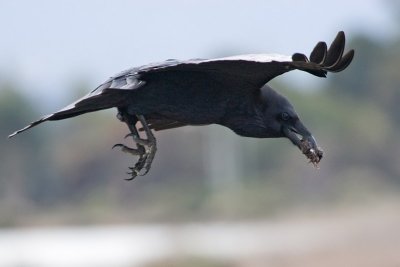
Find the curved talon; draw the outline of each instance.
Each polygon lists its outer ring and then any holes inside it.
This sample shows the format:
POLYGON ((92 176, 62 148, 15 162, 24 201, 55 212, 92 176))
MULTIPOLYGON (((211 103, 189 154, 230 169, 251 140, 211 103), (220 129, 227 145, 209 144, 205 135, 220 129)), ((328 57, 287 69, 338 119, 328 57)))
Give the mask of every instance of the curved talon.
POLYGON ((137 177, 138 176, 135 176, 131 173, 127 172, 128 175, 132 175, 131 176, 130 178, 124 178, 124 180, 129 181, 131 181, 137 177))
POLYGON ((113 145, 111 149, 113 149, 117 147, 121 147, 125 145, 122 145, 124 144, 118 143, 114 145, 113 145))
POLYGON ((140 159, 139 160, 136 164, 135 167, 130 167, 128 168, 132 171, 126 173, 132 177, 128 178, 125 178, 125 180, 129 181, 134 179, 135 178, 139 175, 142 176, 142 174, 140 172, 143 167, 144 166, 138 166, 143 164, 142 163, 140 159))
POLYGON ((121 151, 127 153, 129 153, 133 155, 143 155, 143 148, 142 150, 139 146, 138 149, 131 148, 123 144, 117 143, 119 144, 115 144, 112 148, 112 149, 116 147, 121 147, 121 151))
POLYGON ((131 181, 137 177, 138 173, 137 171, 133 172, 127 172, 126 174, 130 175, 132 177, 128 178, 126 178, 123 180, 130 181, 131 181))

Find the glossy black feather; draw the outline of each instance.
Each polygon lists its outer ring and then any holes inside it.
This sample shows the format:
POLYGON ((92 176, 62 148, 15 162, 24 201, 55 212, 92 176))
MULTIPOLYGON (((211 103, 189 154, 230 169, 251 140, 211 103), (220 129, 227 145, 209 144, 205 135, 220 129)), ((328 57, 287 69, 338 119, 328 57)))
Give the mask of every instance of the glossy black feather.
POLYGON ((264 85, 274 78, 286 72, 298 69, 320 77, 325 77, 328 72, 338 72, 344 70, 352 61, 354 54, 354 49, 344 55, 345 37, 343 32, 339 32, 327 51, 325 42, 320 42, 315 46, 310 55, 310 61, 303 53, 295 53, 292 57, 273 54, 249 55, 213 59, 169 60, 159 63, 154 63, 129 69, 120 73, 109 79, 92 91, 86 96, 61 110, 45 116, 22 129, 13 133, 10 137, 48 120, 59 120, 79 115, 85 113, 114 107, 126 111, 132 116, 139 114, 149 119, 149 127, 156 130, 161 130, 188 125, 221 124, 231 128, 236 127, 229 123, 240 121, 249 128, 244 135, 255 136, 269 135, 254 125, 261 124, 258 112, 254 111, 258 104, 257 96, 264 85))
POLYGON ((317 64, 321 64, 325 61, 327 54, 327 46, 325 42, 319 42, 314 48, 310 55, 310 61, 317 64))
POLYGON ((334 40, 328 49, 326 58, 323 63, 323 65, 329 67, 335 65, 341 58, 342 57, 345 45, 345 36, 343 31, 339 32, 334 40))
POLYGON ((329 70, 329 71, 334 72, 338 72, 342 71, 348 67, 352 61, 354 56, 354 50, 350 50, 342 57, 340 61, 335 64, 335 65, 330 67, 329 70))

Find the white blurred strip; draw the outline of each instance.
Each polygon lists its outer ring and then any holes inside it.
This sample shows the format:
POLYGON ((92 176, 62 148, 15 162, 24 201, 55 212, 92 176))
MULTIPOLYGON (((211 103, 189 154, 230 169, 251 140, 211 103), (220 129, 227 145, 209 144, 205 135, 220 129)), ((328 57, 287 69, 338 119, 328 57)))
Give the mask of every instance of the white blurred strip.
POLYGON ((235 261, 262 255, 266 256, 283 255, 287 257, 316 252, 325 249, 340 248, 349 243, 369 245, 380 243, 392 246, 400 246, 400 234, 397 230, 400 223, 400 214, 391 208, 378 209, 374 208, 367 212, 353 211, 321 217, 313 216, 307 219, 288 218, 282 221, 264 222, 230 223, 220 223, 161 225, 112 226, 104 227, 84 227, 0 230, 0 266, 59 267, 100 267, 104 266, 123 267, 130 267, 141 266, 148 262, 155 261, 165 258, 188 255, 235 261))

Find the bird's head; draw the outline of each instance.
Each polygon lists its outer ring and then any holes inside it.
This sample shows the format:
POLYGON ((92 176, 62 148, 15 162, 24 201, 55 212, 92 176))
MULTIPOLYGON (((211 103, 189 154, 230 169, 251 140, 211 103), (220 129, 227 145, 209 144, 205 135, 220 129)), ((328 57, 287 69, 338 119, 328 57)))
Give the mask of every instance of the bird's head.
POLYGON ((321 159, 323 154, 322 150, 318 147, 315 139, 311 133, 301 121, 290 102, 284 97, 268 86, 264 86, 261 90, 260 101, 261 99, 261 109, 263 121, 266 127, 267 137, 286 137, 304 153, 315 166, 321 159))

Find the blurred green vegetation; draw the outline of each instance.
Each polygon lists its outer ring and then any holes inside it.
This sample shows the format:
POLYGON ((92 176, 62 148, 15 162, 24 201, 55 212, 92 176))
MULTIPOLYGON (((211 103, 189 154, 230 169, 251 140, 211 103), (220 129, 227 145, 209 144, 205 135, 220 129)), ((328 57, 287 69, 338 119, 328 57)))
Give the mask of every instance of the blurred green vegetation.
POLYGON ((281 84, 274 86, 288 97, 325 152, 325 156, 318 171, 309 165, 300 151, 284 139, 252 139, 239 137, 227 129, 216 126, 182 128, 157 133, 159 150, 150 173, 131 182, 124 181, 125 171, 132 162, 130 157, 116 150, 111 150, 112 145, 121 141, 127 132, 126 126, 115 119, 115 111, 97 112, 65 121, 46 123, 9 141, 5 136, 40 116, 44 104, 28 99, 10 82, 0 84, 0 156, 0 226, 51 224, 76 224, 174 221, 224 219, 246 219, 278 215, 289 210, 307 208, 324 208, 334 205, 346 205, 350 202, 367 203, 371 199, 398 193, 400 188, 400 143, 397 139, 400 128, 400 114, 398 104, 400 97, 400 38, 383 44, 361 35, 350 40, 349 46, 356 49, 355 59, 350 68, 338 75, 330 75, 323 88, 309 92, 300 92, 295 90, 296 85, 281 84), (211 161, 213 153, 218 153, 221 163, 211 161))

